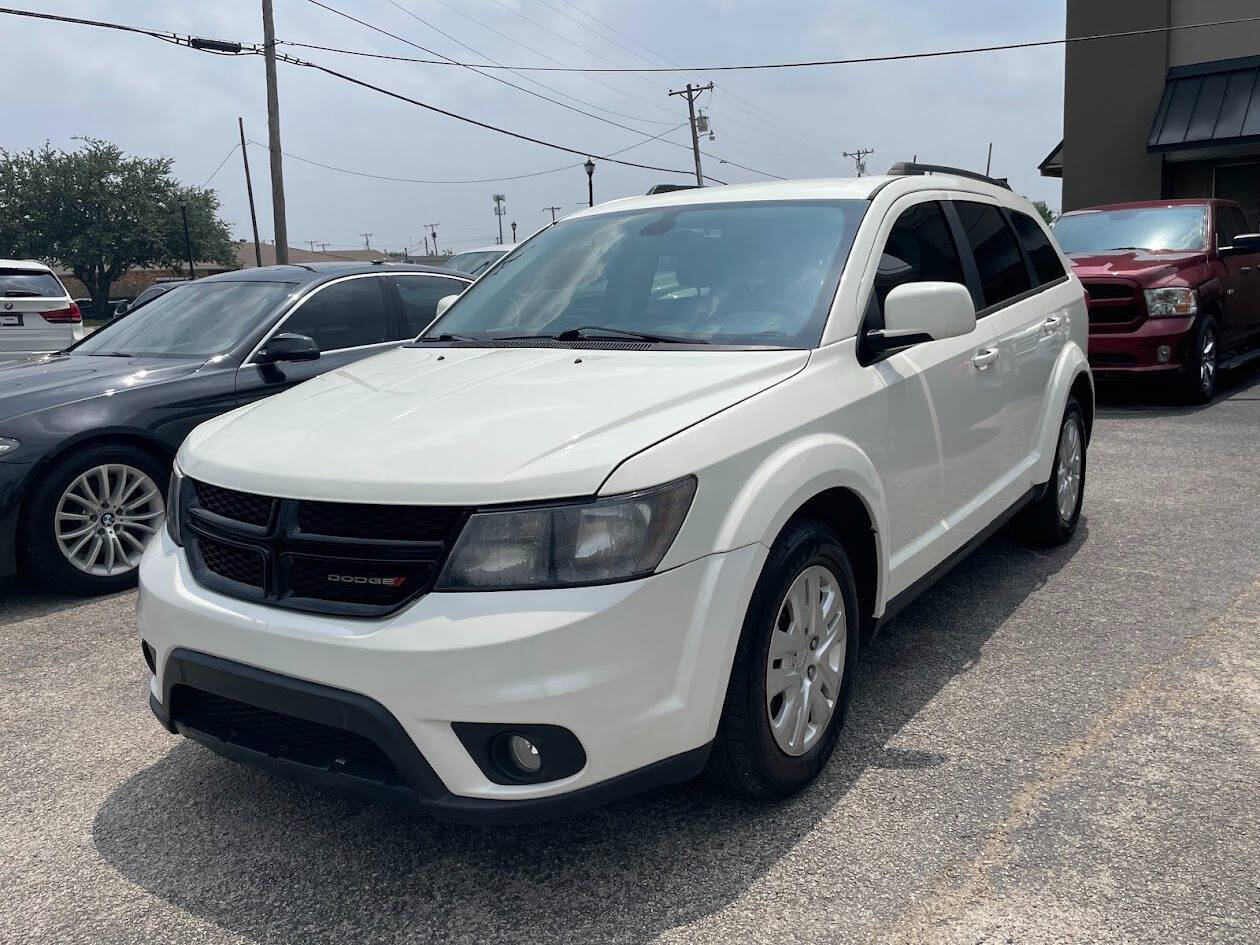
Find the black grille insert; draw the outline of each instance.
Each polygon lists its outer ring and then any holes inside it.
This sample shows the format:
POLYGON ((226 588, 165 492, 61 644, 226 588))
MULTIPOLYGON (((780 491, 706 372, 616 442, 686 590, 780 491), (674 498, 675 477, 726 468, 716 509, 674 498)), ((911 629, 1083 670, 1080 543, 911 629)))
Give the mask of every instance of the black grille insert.
POLYGON ((193 481, 181 513, 193 572, 199 582, 225 594, 298 610, 349 616, 383 616, 429 592, 468 514, 464 508, 336 503, 276 498, 238 492, 193 481))
POLYGON ((1138 287, 1128 283, 1088 282, 1083 285, 1089 294, 1088 316, 1091 325, 1114 326, 1112 331, 1122 326, 1134 325, 1141 320, 1145 313, 1145 306, 1138 287))
POLYGON ((172 721, 215 738, 275 757, 339 773, 343 773, 387 784, 402 783, 402 779, 388 755, 369 738, 354 732, 255 706, 186 685, 176 685, 171 690, 169 709, 172 721))

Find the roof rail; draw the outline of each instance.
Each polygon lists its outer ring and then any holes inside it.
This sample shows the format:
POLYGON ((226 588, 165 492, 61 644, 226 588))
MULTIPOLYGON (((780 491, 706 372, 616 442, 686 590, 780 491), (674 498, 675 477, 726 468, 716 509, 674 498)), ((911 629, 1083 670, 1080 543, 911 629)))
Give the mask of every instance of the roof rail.
POLYGON ((887 172, 889 176, 906 176, 925 175, 933 173, 950 175, 980 181, 1011 190, 1009 183, 1005 178, 993 178, 978 172, 942 165, 924 164, 912 162, 897 162, 891 166, 887 172))

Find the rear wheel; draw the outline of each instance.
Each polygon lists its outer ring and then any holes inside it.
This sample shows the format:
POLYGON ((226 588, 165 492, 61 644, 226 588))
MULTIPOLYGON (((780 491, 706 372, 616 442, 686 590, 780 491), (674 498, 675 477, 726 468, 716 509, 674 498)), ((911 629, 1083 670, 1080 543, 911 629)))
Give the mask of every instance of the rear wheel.
POLYGON ((1082 505, 1087 463, 1086 438, 1083 413, 1076 399, 1069 396, 1061 425, 1051 477, 1042 496, 1027 509, 1023 517, 1024 530, 1032 540, 1046 544, 1063 544, 1072 537, 1078 524, 1082 505))
POLYGON ((833 531, 817 521, 801 519, 792 521, 775 542, 753 594, 736 653, 722 715, 705 777, 717 787, 757 798, 776 799, 791 795, 812 781, 830 758, 845 716, 856 653, 859 615, 855 580, 846 552, 833 531))
POLYGON ((135 586, 141 552, 164 523, 164 496, 170 468, 136 446, 102 444, 75 451, 55 463, 39 480, 30 497, 24 521, 23 549, 25 562, 32 575, 49 586, 82 594, 108 593, 135 586))

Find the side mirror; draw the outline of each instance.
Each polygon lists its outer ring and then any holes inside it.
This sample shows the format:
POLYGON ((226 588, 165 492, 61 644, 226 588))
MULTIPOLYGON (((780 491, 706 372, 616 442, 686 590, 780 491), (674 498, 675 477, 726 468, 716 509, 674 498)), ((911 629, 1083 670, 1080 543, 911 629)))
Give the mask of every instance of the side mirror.
POLYGON ((1260 253, 1260 233, 1247 233, 1245 234, 1237 234, 1233 239, 1231 245, 1220 247, 1219 252, 1224 256, 1260 253))
POLYGON ((435 319, 442 316, 460 296, 457 294, 453 294, 441 298, 437 303, 435 311, 435 319))
POLYGON ((898 286, 889 293, 884 302, 884 329, 868 332, 866 338, 873 349, 880 353, 888 353, 921 343, 970 334, 976 327, 976 310, 969 290, 961 284, 950 282, 915 282, 898 286))
POLYGON ((259 352, 256 358, 258 364, 272 364, 280 362, 298 362, 319 360, 320 356, 319 348, 310 336, 287 332, 274 335, 259 352))

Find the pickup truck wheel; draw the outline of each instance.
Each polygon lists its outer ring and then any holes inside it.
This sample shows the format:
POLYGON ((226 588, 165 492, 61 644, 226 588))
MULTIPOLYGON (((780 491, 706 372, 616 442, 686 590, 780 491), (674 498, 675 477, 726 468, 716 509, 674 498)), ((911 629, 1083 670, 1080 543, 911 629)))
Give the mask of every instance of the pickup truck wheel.
POLYGON ((30 496, 23 523, 23 556, 26 569, 37 579, 54 588, 86 595, 116 592, 136 585, 140 555, 148 541, 162 526, 165 511, 164 498, 170 468, 142 449, 126 444, 101 444, 73 452, 54 463, 39 479, 30 496))
POLYGON ((859 617, 856 582, 846 552, 832 529, 812 519, 792 520, 773 545, 753 594, 738 644, 719 727, 706 772, 706 780, 722 789, 760 799, 782 799, 803 788, 817 776, 832 754, 846 713, 857 648, 859 617))
POLYGON ((1215 320, 1207 315, 1190 340, 1190 350, 1182 383, 1184 399, 1191 404, 1202 404, 1210 402, 1214 396, 1219 372, 1219 334, 1215 320))
POLYGON ((1026 509, 1023 522, 1027 536, 1038 543, 1056 545, 1068 542, 1078 526, 1083 499, 1087 461, 1085 429, 1083 414, 1076 398, 1069 397, 1066 405, 1050 479, 1042 496, 1026 509))

